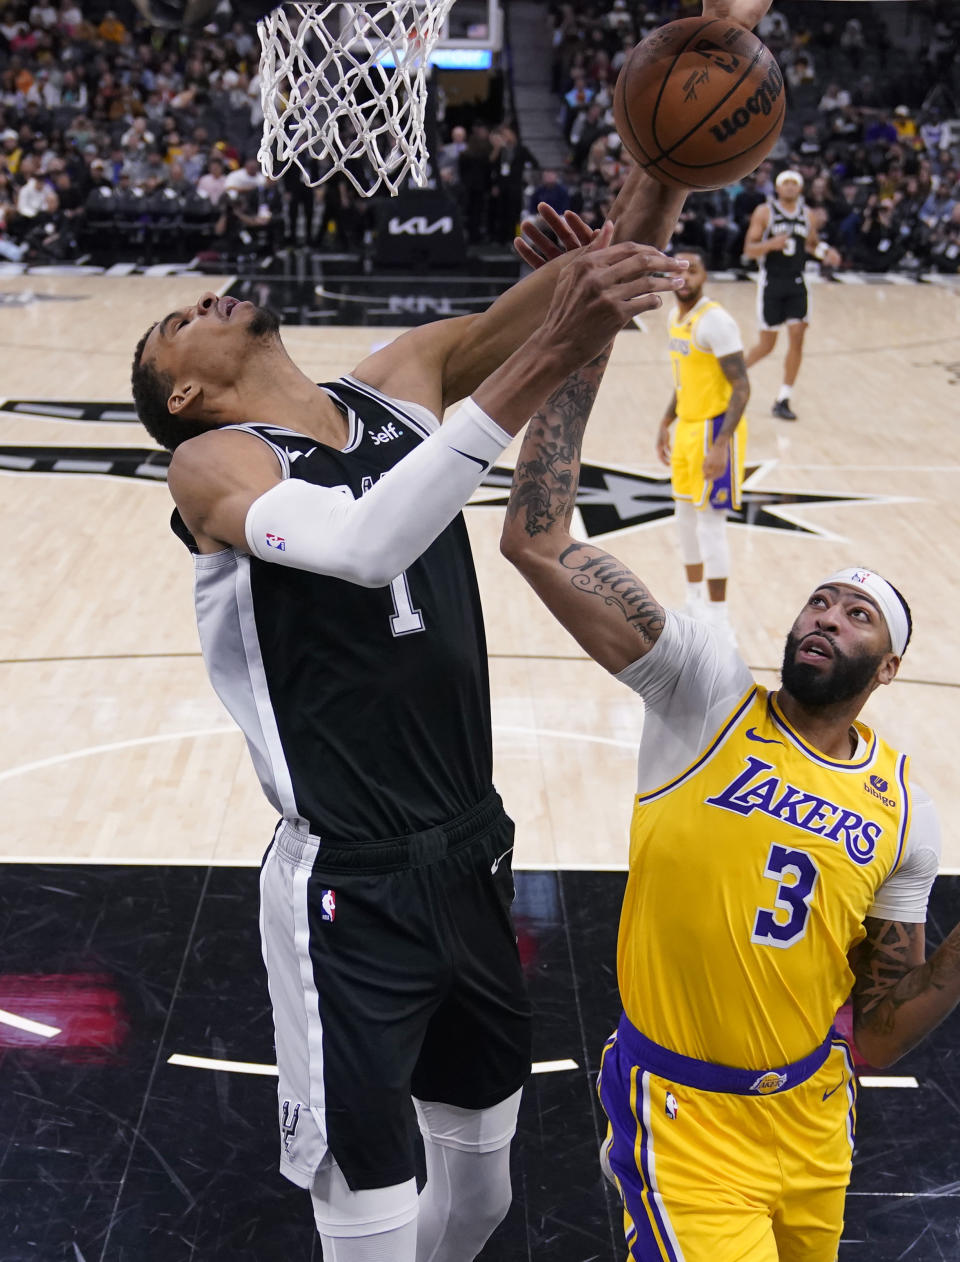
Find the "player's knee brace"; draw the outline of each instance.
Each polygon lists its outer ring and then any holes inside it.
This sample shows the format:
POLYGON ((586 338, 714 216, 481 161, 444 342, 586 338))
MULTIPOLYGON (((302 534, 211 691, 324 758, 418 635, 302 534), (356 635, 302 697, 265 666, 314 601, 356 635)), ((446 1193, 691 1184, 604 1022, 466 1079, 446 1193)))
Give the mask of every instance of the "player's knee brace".
POLYGON ((509 1167, 509 1144, 515 1131, 520 1091, 499 1104, 485 1110, 467 1110, 434 1102, 415 1101, 426 1154, 427 1184, 421 1199, 418 1232, 418 1258, 423 1262, 465 1262, 476 1257, 509 1208, 512 1197, 509 1167))
POLYGON ((703 560, 705 579, 723 579, 729 576, 729 551, 727 539, 726 511, 708 508, 697 513, 697 530, 700 553, 703 560))
POLYGON ((404 1183, 384 1188, 351 1190, 339 1167, 329 1153, 315 1174, 311 1190, 315 1221, 321 1236, 351 1238, 383 1233, 402 1227, 416 1219, 418 1208, 416 1180, 412 1178, 404 1183))
POLYGON ((688 500, 676 500, 675 505, 675 521, 682 562, 686 566, 694 566, 700 564, 702 559, 698 535, 697 518, 702 515, 688 500))

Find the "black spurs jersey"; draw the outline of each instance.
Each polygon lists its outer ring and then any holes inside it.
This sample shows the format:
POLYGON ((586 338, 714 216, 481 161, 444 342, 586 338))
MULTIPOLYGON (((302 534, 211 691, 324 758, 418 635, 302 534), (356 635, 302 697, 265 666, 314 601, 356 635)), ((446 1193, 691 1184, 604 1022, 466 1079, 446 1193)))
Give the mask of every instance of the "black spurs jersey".
POLYGON ((803 200, 799 199, 793 211, 788 214, 776 199, 768 201, 770 210, 769 223, 761 239, 767 240, 774 236, 787 234, 789 238, 783 251, 771 251, 760 259, 761 280, 767 284, 787 287, 804 284, 804 269, 807 258, 806 241, 809 231, 808 213, 803 200))
MULTIPOLYGON (((491 790, 492 752, 486 648, 480 602, 466 525, 459 514, 417 561, 385 588, 367 589, 343 580, 265 562, 235 549, 202 555, 176 510, 171 521, 175 532, 195 554, 195 604, 204 659, 215 690, 244 733, 264 792, 283 817, 321 837, 348 842, 399 836, 439 824, 469 810, 491 790)), ((347 444, 341 451, 288 429, 264 425, 241 426, 273 447, 285 475, 359 496, 434 430, 438 422, 425 408, 398 402, 347 376, 322 388, 344 409, 350 426, 347 444)))

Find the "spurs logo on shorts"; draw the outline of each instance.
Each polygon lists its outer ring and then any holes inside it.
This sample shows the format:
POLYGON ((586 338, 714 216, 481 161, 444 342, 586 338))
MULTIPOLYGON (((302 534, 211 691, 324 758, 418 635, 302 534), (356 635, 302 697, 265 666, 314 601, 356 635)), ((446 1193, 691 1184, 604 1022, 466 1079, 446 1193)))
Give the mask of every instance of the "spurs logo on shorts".
POLYGON ((280 1127, 283 1138, 284 1148, 288 1150, 295 1135, 299 1120, 301 1104, 298 1102, 294 1104, 289 1100, 283 1100, 281 1107, 280 1127))

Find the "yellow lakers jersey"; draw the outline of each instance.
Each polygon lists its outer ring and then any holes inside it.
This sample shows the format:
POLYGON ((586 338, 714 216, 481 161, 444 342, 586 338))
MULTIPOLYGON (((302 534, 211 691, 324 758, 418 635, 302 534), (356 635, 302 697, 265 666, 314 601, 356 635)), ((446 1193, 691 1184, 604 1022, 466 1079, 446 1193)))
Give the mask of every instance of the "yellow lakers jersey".
POLYGON ((716 356, 710 352, 702 350, 695 343, 695 329, 703 315, 720 304, 710 300, 701 300, 681 321, 671 319, 669 330, 669 345, 676 395, 676 410, 679 421, 703 421, 725 412, 733 387, 725 376, 716 356))
POLYGON ((808 745, 789 725, 768 690, 756 686, 745 696, 698 760, 672 782, 636 799, 631 832, 630 868, 619 933, 618 970, 621 995, 627 1017, 646 1037, 684 1055, 736 1067, 760 1069, 801 1059, 822 1042, 854 982, 846 954, 865 935, 861 924, 881 884, 901 861, 910 815, 906 760, 861 723, 856 725, 867 749, 851 761, 830 760, 808 745))

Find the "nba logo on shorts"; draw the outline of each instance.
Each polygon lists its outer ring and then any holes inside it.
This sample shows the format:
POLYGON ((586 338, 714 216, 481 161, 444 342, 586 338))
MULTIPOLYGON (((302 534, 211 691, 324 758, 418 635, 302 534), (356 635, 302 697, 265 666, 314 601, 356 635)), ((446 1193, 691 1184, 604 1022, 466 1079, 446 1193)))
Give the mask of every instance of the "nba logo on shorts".
POLYGON ((668 1118, 672 1120, 676 1120, 679 1109, 678 1103, 672 1092, 667 1090, 665 1100, 665 1112, 668 1118))
POLYGON ((321 920, 329 922, 334 922, 336 913, 336 897, 334 889, 324 889, 321 893, 321 920))

